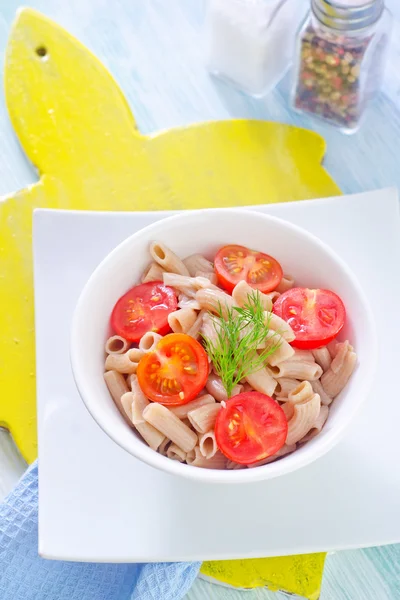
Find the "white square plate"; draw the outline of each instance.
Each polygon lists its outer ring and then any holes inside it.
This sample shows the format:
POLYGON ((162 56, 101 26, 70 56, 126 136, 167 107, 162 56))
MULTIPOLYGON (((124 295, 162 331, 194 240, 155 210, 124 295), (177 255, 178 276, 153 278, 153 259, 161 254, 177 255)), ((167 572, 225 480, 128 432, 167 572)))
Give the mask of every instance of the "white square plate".
POLYGON ((302 470, 274 480, 243 486, 204 485, 163 474, 137 461, 108 438, 87 412, 75 387, 69 361, 70 322, 79 293, 98 262, 120 242, 137 230, 171 213, 110 213, 37 210, 34 216, 34 249, 40 475, 39 550, 43 557, 70 560, 123 562, 222 559, 275 556, 400 542, 400 471, 399 467, 400 445, 400 404, 397 391, 400 324, 398 319, 400 246, 399 211, 396 190, 384 190, 351 196, 253 208, 286 219, 311 231, 332 246, 354 270, 373 304, 380 338, 380 355, 377 380, 363 409, 341 443, 327 455, 302 470))

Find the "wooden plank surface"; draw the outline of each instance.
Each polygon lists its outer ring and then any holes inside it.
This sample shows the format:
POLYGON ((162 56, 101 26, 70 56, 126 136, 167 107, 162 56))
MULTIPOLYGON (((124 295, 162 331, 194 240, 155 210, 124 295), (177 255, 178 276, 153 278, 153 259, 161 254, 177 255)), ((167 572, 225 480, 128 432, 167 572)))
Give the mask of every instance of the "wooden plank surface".
MULTIPOLYGON (((364 126, 355 136, 345 137, 334 130, 293 114, 287 106, 289 79, 285 79, 274 93, 262 100, 252 100, 211 79, 204 68, 202 37, 203 0, 115 0, 111 3, 107 0, 71 0, 67 3, 60 3, 55 0, 31 0, 30 5, 44 12, 56 20, 89 46, 114 74, 127 97, 142 132, 146 133, 170 127, 208 120, 238 117, 276 120, 308 127, 324 135, 328 143, 328 152, 325 165, 344 192, 354 192, 373 188, 400 184, 399 154, 400 146, 400 70, 400 27, 396 24, 385 82, 385 94, 379 97, 364 126)), ((385 548, 343 552, 328 557, 321 600, 394 600, 400 597, 400 546, 390 546, 385 548)), ((1 94, 0 104, 0 195, 12 192, 36 181, 35 171, 27 162, 13 134, 1 94)), ((240 600, 282 600, 285 596, 260 589, 246 593, 213 586, 198 580, 185 600, 240 600)), ((4 496, 21 474, 24 466, 6 432, 0 430, 0 496, 4 496)), ((10 25, 20 0, 3 0, 0 5, 0 52, 3 57, 10 25)), ((387 3, 400 20, 400 6, 397 0, 388 0, 387 3)))

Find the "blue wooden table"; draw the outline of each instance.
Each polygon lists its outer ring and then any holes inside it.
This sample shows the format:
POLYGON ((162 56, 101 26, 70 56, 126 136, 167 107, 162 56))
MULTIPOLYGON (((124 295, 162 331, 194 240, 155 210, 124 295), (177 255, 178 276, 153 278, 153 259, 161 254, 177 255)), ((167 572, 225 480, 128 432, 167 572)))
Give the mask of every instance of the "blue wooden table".
MULTIPOLYGON (((289 77, 285 79, 273 93, 263 100, 253 100, 210 78, 205 70, 202 31, 204 0, 71 0, 64 2, 53 0, 32 0, 29 4, 60 23, 90 48, 114 74, 130 103, 140 129, 145 133, 200 121, 233 118, 256 118, 286 122, 316 130, 326 138, 328 145, 325 166, 345 193, 400 184, 400 24, 396 23, 385 80, 384 91, 375 103, 362 129, 355 136, 347 137, 329 127, 293 113, 288 107, 289 77)), ((400 597, 400 545, 372 549, 337 553, 328 557, 321 600, 395 600, 400 597)), ((11 129, 4 103, 4 96, 0 93, 0 195, 9 193, 36 181, 36 173, 26 160, 11 129)), ((213 599, 218 600, 267 600, 280 600, 285 596, 260 589, 247 593, 215 587, 198 580, 188 595, 187 600, 213 599)), ((0 498, 9 490, 25 467, 7 433, 0 430, 0 498)), ((3 0, 0 4, 0 51, 3 56, 10 27, 20 0, 3 0)), ((400 0, 387 0, 387 4, 400 21, 400 0)))

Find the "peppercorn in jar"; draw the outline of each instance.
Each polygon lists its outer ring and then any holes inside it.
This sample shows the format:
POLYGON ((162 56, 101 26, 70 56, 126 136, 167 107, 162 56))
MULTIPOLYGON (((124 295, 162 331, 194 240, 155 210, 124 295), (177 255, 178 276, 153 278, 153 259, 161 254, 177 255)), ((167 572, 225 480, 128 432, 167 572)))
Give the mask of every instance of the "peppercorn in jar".
POLYGON ((311 12, 301 30, 298 37, 298 52, 293 93, 293 103, 296 110, 312 114, 325 120, 338 127, 345 133, 354 133, 358 128, 366 106, 379 89, 382 77, 384 53, 387 43, 391 20, 390 14, 384 6, 384 0, 311 0, 311 12))

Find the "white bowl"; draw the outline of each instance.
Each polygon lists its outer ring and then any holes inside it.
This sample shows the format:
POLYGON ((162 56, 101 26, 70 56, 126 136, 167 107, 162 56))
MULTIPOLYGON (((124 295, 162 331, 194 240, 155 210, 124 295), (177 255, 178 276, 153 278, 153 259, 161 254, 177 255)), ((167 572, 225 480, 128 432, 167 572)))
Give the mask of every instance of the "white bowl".
POLYGON ((301 468, 324 454, 338 442, 367 396, 375 368, 377 343, 373 318, 367 300, 354 275, 342 260, 324 243, 306 231, 283 220, 255 212, 237 209, 217 209, 184 212, 151 225, 133 235, 118 246, 102 261, 85 285, 74 313, 71 341, 71 358, 73 374, 80 394, 89 412, 106 434, 133 456, 152 466, 169 473, 205 482, 244 483, 273 478, 301 468), (139 282, 142 272, 150 260, 148 249, 152 240, 163 241, 179 256, 184 257, 194 253, 203 253, 211 259, 219 247, 233 243, 263 251, 277 258, 286 273, 292 274, 300 286, 331 289, 341 296, 347 311, 347 322, 339 338, 349 340, 358 353, 358 365, 346 388, 333 403, 328 421, 319 435, 292 454, 268 465, 250 469, 219 471, 193 467, 166 458, 149 448, 125 422, 112 400, 103 379, 104 363, 104 344, 110 332, 109 320, 115 301, 131 287, 139 282))

